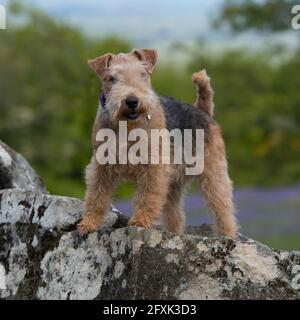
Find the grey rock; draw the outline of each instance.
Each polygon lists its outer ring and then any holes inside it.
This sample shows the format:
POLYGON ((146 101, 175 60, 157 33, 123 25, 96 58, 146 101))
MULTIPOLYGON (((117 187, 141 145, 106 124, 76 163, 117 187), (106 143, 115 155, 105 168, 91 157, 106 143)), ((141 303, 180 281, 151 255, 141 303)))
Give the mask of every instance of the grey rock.
POLYGON ((0 191, 0 298, 5 299, 300 299, 300 280, 295 273, 295 266, 300 265, 300 252, 277 251, 244 236, 240 235, 237 240, 216 236, 208 225, 187 228, 187 232, 180 236, 157 229, 148 230, 141 228, 127 227, 127 219, 114 209, 108 213, 102 229, 85 237, 79 237, 75 226, 82 216, 83 202, 71 198, 54 196, 13 189, 0 191))
POLYGON ((0 140, 0 189, 15 188, 30 190, 32 191, 46 193, 47 191, 44 183, 42 179, 37 175, 33 169, 29 164, 24 157, 17 153, 0 140))

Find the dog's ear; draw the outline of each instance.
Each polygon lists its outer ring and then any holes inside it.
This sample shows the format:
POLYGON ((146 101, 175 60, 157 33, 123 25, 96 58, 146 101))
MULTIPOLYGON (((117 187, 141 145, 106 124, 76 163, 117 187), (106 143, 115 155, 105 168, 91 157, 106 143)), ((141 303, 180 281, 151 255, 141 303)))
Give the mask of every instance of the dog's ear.
POLYGON ((104 80, 106 76, 109 65, 113 56, 111 53, 108 53, 108 54, 98 57, 92 60, 89 60, 88 63, 92 70, 96 72, 101 79, 104 80))
POLYGON ((139 60, 145 63, 147 68, 150 73, 152 72, 156 64, 157 60, 157 51, 153 49, 134 49, 131 54, 135 55, 139 60))

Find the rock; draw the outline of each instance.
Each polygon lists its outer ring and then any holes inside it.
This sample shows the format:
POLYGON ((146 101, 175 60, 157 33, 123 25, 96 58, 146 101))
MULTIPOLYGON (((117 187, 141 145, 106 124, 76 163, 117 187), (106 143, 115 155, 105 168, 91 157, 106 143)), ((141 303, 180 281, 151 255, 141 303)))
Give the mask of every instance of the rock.
POLYGON ((47 191, 42 179, 37 175, 33 169, 23 157, 10 148, 4 143, 0 140, 0 189, 15 188, 30 190, 32 191, 46 193, 47 191))
POLYGON ((205 225, 200 227, 187 229, 187 233, 181 236, 159 230, 149 230, 133 227, 126 227, 127 221, 117 210, 109 211, 102 230, 81 238, 75 229, 75 225, 82 215, 83 202, 72 198, 53 196, 14 189, 0 191, 0 298, 5 299, 296 299, 300 297, 299 279, 295 277, 295 266, 300 265, 300 252, 290 252, 273 250, 242 235, 236 240, 215 236, 209 226, 205 225))

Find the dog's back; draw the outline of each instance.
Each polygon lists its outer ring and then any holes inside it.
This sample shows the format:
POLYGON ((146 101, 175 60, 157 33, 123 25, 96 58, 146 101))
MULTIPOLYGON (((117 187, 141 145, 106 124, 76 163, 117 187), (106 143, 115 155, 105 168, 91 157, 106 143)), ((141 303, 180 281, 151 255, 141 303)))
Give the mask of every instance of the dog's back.
POLYGON ((214 124, 215 122, 211 115, 202 110, 198 108, 171 97, 160 96, 160 101, 163 107, 165 115, 167 129, 170 131, 174 129, 179 129, 183 131, 185 129, 202 129, 206 130, 210 124, 214 124))

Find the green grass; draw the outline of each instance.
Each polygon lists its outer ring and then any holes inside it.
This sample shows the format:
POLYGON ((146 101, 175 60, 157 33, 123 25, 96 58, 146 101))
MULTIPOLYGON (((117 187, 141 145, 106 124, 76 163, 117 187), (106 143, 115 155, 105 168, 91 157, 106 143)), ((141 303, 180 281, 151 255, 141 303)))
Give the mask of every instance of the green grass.
POLYGON ((114 200, 127 200, 131 199, 134 193, 135 188, 134 183, 126 181, 118 185, 118 187, 114 198, 116 199, 114 200))
POLYGON ((65 196, 73 197, 81 199, 84 199, 85 187, 84 179, 82 179, 82 182, 78 182, 75 180, 69 179, 65 179, 67 178, 62 179, 48 175, 48 176, 44 177, 44 180, 48 190, 51 194, 65 196))
MULTIPOLYGON (((61 179, 57 177, 48 175, 44 176, 44 181, 46 185, 48 190, 51 194, 65 196, 73 197, 77 198, 82 199, 84 198, 85 188, 85 183, 83 177, 81 182, 77 182, 76 180, 68 179, 65 178, 61 179)), ((134 189, 134 184, 129 182, 124 182, 119 184, 115 195, 115 200, 127 200, 133 197, 134 189)))
POLYGON ((300 235, 279 235, 277 236, 273 235, 275 236, 270 236, 266 238, 262 238, 258 239, 257 240, 275 249, 286 250, 300 250, 300 235))

